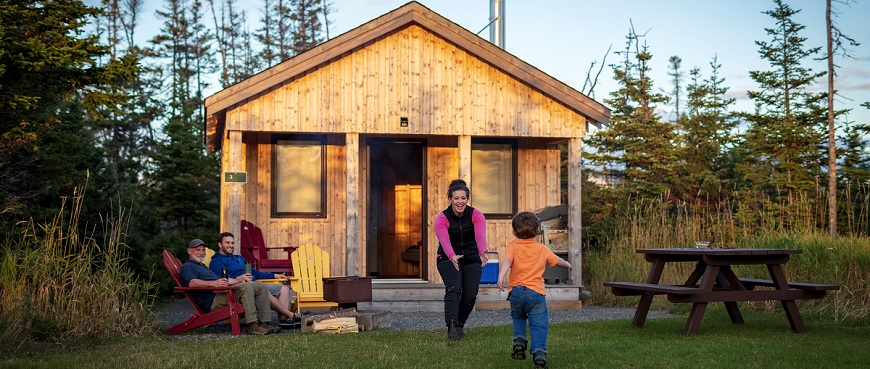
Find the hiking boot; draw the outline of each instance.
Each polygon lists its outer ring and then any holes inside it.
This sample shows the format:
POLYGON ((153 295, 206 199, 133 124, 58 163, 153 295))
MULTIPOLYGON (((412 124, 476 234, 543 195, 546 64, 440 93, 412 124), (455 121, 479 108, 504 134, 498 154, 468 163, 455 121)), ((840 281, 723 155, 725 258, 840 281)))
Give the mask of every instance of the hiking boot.
POLYGON ((546 353, 542 351, 537 351, 533 353, 533 361, 536 369, 547 369, 548 365, 546 359, 546 353))
POLYGON ((272 333, 269 329, 265 327, 258 322, 254 322, 246 325, 247 331, 248 334, 259 335, 266 335, 272 333))
POLYGON ((460 324, 455 327, 458 335, 459 339, 463 339, 467 337, 467 336, 464 330, 464 325, 460 324))
POLYGON ((458 331, 457 330, 455 325, 451 320, 451 322, 448 327, 448 333, 447 331, 448 340, 457 340, 461 338, 458 331))
POLYGON ((263 326, 264 327, 270 331, 270 333, 280 333, 282 330, 281 326, 273 325, 270 323, 264 323, 263 326))
POLYGON ((512 358, 518 360, 524 360, 526 357, 526 353, 525 353, 527 346, 528 341, 523 337, 516 337, 514 340, 512 358))

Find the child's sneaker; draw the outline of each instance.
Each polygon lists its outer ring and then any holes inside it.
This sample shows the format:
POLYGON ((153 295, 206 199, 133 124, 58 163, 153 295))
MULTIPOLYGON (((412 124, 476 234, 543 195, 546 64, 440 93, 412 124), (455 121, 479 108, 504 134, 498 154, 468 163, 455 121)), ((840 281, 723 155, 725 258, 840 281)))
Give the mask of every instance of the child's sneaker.
POLYGON ((516 337, 514 340, 512 358, 518 360, 523 360, 527 357, 525 353, 528 341, 523 337, 516 337))
POLYGON ((533 353, 533 361, 536 369, 547 369, 548 367, 546 359, 546 353, 543 351, 537 351, 533 353))

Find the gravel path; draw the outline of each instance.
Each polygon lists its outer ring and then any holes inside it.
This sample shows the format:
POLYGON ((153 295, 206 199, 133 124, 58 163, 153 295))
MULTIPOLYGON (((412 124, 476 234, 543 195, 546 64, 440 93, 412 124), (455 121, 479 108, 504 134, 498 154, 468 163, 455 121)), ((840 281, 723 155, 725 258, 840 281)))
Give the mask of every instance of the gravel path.
MULTIPOLYGON (((635 308, 617 308, 590 306, 585 306, 579 310, 549 310, 549 323, 576 322, 633 318, 635 308)), ((443 312, 426 312, 400 313, 392 312, 391 317, 392 328, 403 330, 440 329, 444 327, 444 317, 443 312)), ((507 325, 511 324, 511 320, 509 310, 482 310, 472 312, 465 326, 469 327, 507 325)), ((659 318, 672 316, 665 311, 651 310, 647 318, 659 318)))
MULTIPOLYGON (((634 308, 616 308, 592 306, 585 306, 579 310, 549 310, 550 323, 594 321, 598 320, 629 319, 633 317, 634 308)), ((390 312, 390 322, 393 329, 402 330, 429 330, 440 329, 444 327, 442 312, 390 312)), ((157 308, 157 328, 164 332, 170 327, 186 320, 193 314, 193 310, 186 299, 179 299, 172 301, 166 302, 157 308)), ((511 324, 509 311, 505 310, 496 311, 490 310, 472 312, 466 325, 470 327, 506 325, 511 324)), ((173 337, 181 340, 196 339, 223 339, 233 337, 227 334, 230 330, 229 323, 219 323, 189 331, 173 337)), ((653 319, 673 316, 665 311, 651 310, 647 318, 653 319)), ((286 333, 298 332, 298 330, 292 331, 285 330, 286 333)))

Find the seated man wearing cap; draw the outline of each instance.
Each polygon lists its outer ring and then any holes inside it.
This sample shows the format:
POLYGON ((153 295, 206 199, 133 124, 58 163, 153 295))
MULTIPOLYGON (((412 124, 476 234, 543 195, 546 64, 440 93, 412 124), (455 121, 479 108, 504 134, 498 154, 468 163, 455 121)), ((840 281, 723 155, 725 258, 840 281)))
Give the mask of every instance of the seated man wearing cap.
MULTIPOLYGON (((221 278, 204 264, 206 243, 199 239, 194 239, 189 243, 187 251, 190 257, 181 267, 181 277, 183 284, 189 287, 224 287, 237 284, 238 288, 235 292, 236 297, 245 309, 246 328, 249 334, 264 335, 281 331, 279 327, 270 325, 271 317, 269 291, 262 282, 242 283, 234 278, 221 278)), ((192 294, 198 305, 205 310, 211 311, 227 306, 227 294, 208 291, 197 291, 192 294)))
MULTIPOLYGON (((214 273, 220 275, 222 269, 226 267, 228 277, 234 278, 242 282, 252 282, 258 279, 286 279, 287 277, 283 274, 264 272, 254 269, 248 275, 245 271, 246 260, 243 256, 234 254, 234 235, 229 232, 223 232, 218 237, 218 252, 212 258, 209 267, 214 273)), ((279 320, 278 325, 284 328, 300 328, 301 318, 289 310, 290 304, 290 288, 285 284, 270 284, 265 285, 270 293, 270 306, 278 315, 279 320)))

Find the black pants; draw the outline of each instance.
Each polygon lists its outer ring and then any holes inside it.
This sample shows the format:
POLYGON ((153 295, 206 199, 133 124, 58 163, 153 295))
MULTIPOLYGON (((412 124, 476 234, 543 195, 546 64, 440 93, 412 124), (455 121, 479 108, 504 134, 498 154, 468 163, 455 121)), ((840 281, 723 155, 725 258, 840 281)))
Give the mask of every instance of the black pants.
POLYGON ((467 319, 474 307, 479 288, 482 271, 481 260, 477 257, 471 257, 465 256, 459 260, 459 270, 457 271, 446 256, 439 255, 437 259, 437 268, 442 278, 445 288, 444 306, 445 316, 445 324, 449 326, 450 322, 453 321, 460 325, 464 325, 467 319))

